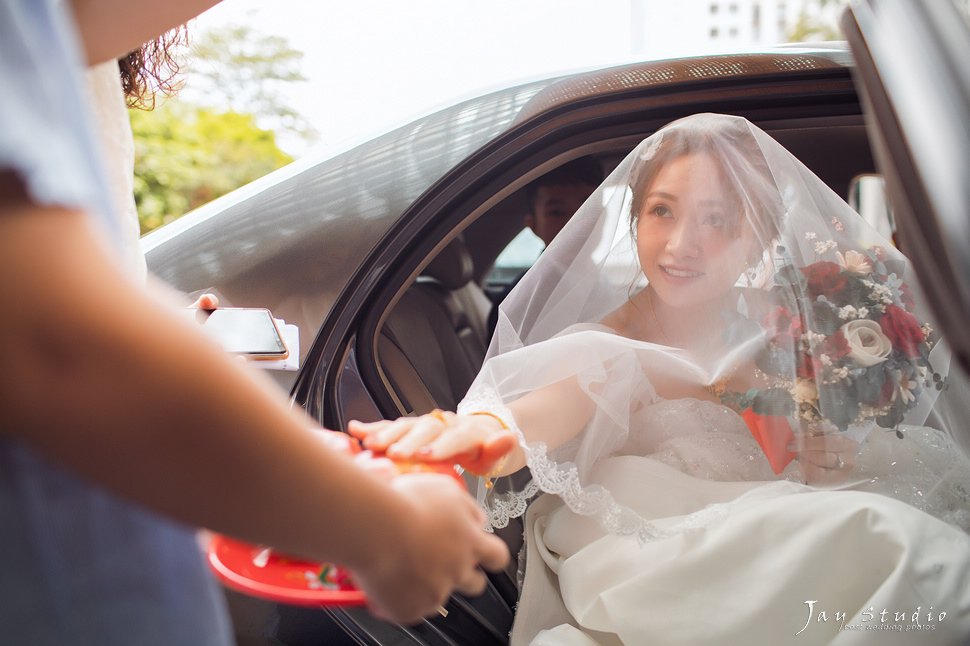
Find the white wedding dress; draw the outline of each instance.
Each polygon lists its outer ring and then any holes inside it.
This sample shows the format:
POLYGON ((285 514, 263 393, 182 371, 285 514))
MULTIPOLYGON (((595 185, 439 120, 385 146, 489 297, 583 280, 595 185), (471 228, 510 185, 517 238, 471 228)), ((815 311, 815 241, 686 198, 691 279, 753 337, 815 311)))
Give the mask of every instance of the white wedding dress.
MULTIPOLYGON (((526 516, 526 570, 512 635, 512 644, 860 644, 883 643, 956 644, 970 637, 970 538, 965 532, 897 499, 861 490, 819 491, 789 480, 777 480, 740 416, 721 405, 693 399, 662 400, 642 410, 636 422, 641 432, 616 454, 599 461, 590 480, 609 488, 617 502, 652 520, 659 537, 642 543, 635 537, 606 532, 592 517, 575 514, 556 495, 544 494, 531 505, 526 516)), ((949 467, 946 444, 934 445, 934 430, 912 431, 903 441, 888 433, 874 433, 864 446, 857 471, 865 479, 855 487, 879 489, 879 472, 902 460, 922 462, 935 491, 921 491, 920 474, 893 485, 895 495, 930 507, 941 516, 947 507, 966 514, 966 474, 938 475, 949 467)))

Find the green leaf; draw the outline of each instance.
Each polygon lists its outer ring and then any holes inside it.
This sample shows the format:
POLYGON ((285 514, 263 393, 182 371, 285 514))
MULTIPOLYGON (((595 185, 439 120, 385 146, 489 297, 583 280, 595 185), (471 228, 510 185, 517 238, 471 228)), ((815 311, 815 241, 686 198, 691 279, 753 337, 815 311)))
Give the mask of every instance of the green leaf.
POLYGON ((785 265, 776 271, 775 282, 780 285, 798 285, 802 283, 804 279, 800 271, 796 269, 793 265, 785 265))
POLYGON ((843 322, 838 316, 838 312, 834 304, 826 300, 816 300, 811 303, 809 311, 811 318, 809 325, 813 331, 829 336, 835 333, 841 326, 843 322))
POLYGON ((754 412, 760 415, 775 416, 788 416, 793 414, 796 409, 795 403, 791 395, 786 389, 780 388, 770 388, 758 393, 754 398, 752 404, 752 408, 754 412))
POLYGON ((258 128, 252 115, 221 112, 177 102, 167 102, 150 113, 136 109, 129 112, 135 144, 135 198, 143 234, 175 219, 188 211, 254 180, 292 161, 276 144, 274 132, 258 128))
POLYGON ((885 371, 881 365, 876 365, 865 370, 863 374, 856 378, 855 384, 859 400, 870 405, 877 405, 881 399, 882 389, 886 379, 885 371))
POLYGON ((839 382, 835 384, 827 384, 819 386, 819 407, 820 413, 840 430, 844 431, 855 419, 859 410, 859 402, 851 385, 845 382, 839 382))
POLYGON ((894 428, 903 421, 903 411, 895 406, 886 414, 877 418, 876 421, 878 425, 884 428, 894 428))

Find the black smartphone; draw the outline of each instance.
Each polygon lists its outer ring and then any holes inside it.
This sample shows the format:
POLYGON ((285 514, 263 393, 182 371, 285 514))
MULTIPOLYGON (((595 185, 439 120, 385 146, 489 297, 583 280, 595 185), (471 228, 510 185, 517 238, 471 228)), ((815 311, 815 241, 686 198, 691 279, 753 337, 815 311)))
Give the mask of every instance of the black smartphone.
POLYGON ((193 312, 195 319, 201 324, 203 332, 219 343, 226 352, 243 355, 251 359, 282 360, 288 358, 288 350, 277 325, 270 311, 263 308, 220 308, 212 311, 198 310, 193 312))

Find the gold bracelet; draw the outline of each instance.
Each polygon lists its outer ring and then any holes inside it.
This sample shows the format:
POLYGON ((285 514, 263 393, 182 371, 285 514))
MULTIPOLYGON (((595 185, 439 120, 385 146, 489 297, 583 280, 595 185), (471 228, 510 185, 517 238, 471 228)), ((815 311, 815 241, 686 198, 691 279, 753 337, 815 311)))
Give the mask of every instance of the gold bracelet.
POLYGON ((490 417, 498 422, 501 426, 503 430, 509 430, 509 426, 504 422, 504 420, 497 415, 493 413, 486 411, 477 411, 468 414, 473 415, 482 415, 490 417))
POLYGON ((483 476, 484 480, 484 485, 487 490, 491 490, 494 485, 494 480, 504 468, 508 460, 508 455, 501 458, 485 476, 483 476))
MULTIPOLYGON (((504 456, 489 472, 483 476, 485 489, 490 490, 494 487, 494 476, 501 471, 507 461, 508 456, 504 456)), ((497 421, 503 430, 509 430, 509 427, 502 418, 495 414, 487 411, 477 411, 469 414, 472 415, 480 415, 487 416, 497 421)))

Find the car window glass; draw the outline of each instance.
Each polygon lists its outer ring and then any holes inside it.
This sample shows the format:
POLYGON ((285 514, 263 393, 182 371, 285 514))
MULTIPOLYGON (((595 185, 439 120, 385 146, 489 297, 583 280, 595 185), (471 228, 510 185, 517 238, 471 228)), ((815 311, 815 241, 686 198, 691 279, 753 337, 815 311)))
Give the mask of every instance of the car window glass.
POLYGON ((526 227, 510 242, 498 256, 492 269, 486 279, 486 290, 490 292, 494 289, 500 290, 511 283, 535 263, 543 249, 542 240, 526 227))
POLYGON ((881 235, 892 240, 895 232, 895 226, 890 206, 887 199, 884 177, 878 174, 864 174, 855 177, 850 184, 848 199, 849 204, 881 235))

